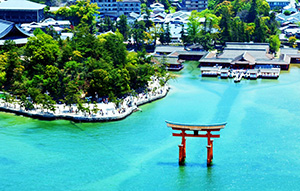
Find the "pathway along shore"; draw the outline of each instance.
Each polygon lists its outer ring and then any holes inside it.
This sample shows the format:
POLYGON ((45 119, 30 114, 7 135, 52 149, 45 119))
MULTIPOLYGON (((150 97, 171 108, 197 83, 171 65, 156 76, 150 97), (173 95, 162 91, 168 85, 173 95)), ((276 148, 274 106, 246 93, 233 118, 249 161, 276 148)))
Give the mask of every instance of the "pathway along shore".
MULTIPOLYGON (((138 106, 160 99, 166 96, 169 90, 169 86, 165 85, 165 86, 157 88, 150 93, 144 94, 146 93, 140 94, 136 97, 130 96, 126 97, 119 108, 116 108, 115 104, 111 102, 107 103, 97 103, 96 107, 100 110, 96 114, 94 113, 77 112, 77 106, 66 106, 63 104, 55 104, 56 111, 54 112, 49 111, 47 112, 38 107, 37 109, 27 111, 18 104, 17 102, 13 103, 8 103, 1 99, 0 106, 0 111, 8 112, 29 117, 34 118, 45 120, 54 120, 61 119, 70 120, 76 122, 100 122, 115 121, 120 120, 125 118, 138 109, 139 111, 138 106)), ((84 104, 85 107, 89 107, 91 111, 95 106, 95 104, 84 104)))

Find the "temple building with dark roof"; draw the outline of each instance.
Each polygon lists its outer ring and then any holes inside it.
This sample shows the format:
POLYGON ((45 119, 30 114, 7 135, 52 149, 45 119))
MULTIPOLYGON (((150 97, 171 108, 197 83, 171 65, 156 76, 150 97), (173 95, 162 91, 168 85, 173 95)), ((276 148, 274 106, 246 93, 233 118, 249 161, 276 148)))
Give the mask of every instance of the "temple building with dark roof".
POLYGON ((23 30, 12 22, 3 20, 0 20, 0 46, 3 45, 6 40, 12 40, 18 45, 25 45, 27 42, 27 38, 34 35, 30 34, 23 30))
POLYGON ((44 8, 47 6, 42 4, 32 2, 25 0, 3 0, 1 1, 0 2, 0 19, 6 20, 9 21, 16 23, 22 23, 39 22, 43 20, 44 18, 44 8))

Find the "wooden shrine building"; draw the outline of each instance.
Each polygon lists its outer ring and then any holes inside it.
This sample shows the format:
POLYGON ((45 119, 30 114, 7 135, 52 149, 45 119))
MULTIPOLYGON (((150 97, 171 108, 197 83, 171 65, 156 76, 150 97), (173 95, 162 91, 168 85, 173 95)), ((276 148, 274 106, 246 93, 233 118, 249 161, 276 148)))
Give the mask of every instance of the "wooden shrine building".
POLYGON ((180 145, 178 145, 179 147, 179 165, 184 165, 185 160, 186 156, 186 137, 200 137, 207 138, 208 143, 207 144, 207 164, 209 167, 212 163, 213 155, 213 139, 211 138, 220 138, 220 135, 214 134, 211 133, 214 132, 219 131, 225 127, 227 123, 223 123, 210 125, 206 125, 188 124, 177 123, 166 121, 168 127, 170 127, 174 130, 181 131, 181 133, 174 133, 171 135, 178 137, 182 137, 182 141, 180 145), (202 131, 206 132, 206 134, 200 134, 198 133, 202 131), (186 133, 186 131, 188 132, 189 131, 194 133, 186 133))
POLYGON ((258 43, 230 42, 226 42, 226 46, 221 54, 216 53, 218 52, 209 52, 199 60, 200 66, 222 66, 223 68, 242 69, 266 68, 280 68, 283 70, 288 70, 291 58, 288 54, 282 54, 278 57, 276 57, 272 54, 270 54, 269 49, 269 43, 258 43))

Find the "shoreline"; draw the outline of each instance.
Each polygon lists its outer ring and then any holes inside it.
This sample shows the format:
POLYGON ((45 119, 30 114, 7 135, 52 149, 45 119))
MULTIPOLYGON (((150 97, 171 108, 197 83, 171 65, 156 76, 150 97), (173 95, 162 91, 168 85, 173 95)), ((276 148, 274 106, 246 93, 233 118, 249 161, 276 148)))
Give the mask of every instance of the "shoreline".
MULTIPOLYGON (((95 114, 91 114, 79 112, 74 112, 77 108, 77 106, 67 106, 67 107, 63 104, 55 104, 55 108, 58 109, 54 112, 44 112, 42 109, 38 108, 34 110, 29 110, 27 111, 20 107, 20 105, 15 103, 7 103, 4 101, 0 101, 0 111, 3 112, 13 113, 17 115, 43 120, 56 120, 60 119, 69 120, 75 122, 103 122, 116 121, 124 119, 129 116, 135 111, 139 110, 138 106, 140 106, 163 98, 167 95, 170 88, 167 84, 165 86, 158 88, 153 92, 145 94, 140 94, 136 97, 130 96, 126 97, 120 107, 116 108, 114 103, 111 102, 107 103, 97 103, 96 107, 102 110, 99 113, 99 111, 95 114)), ((88 107, 94 108, 95 104, 84 104, 88 107)))

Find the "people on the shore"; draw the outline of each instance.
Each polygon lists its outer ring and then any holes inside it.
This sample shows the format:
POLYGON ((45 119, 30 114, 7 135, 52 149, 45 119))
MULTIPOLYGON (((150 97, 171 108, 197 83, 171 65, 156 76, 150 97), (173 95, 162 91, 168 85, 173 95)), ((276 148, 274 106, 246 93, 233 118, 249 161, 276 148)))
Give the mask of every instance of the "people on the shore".
POLYGON ((108 117, 116 117, 120 116, 129 115, 132 111, 136 110, 137 106, 158 98, 167 92, 168 86, 161 87, 157 86, 158 87, 153 87, 146 90, 146 92, 141 93, 134 96, 131 95, 123 98, 119 105, 116 105, 109 101, 109 99, 107 98, 102 99, 102 103, 87 104, 88 106, 88 112, 82 111, 74 105, 69 107, 65 104, 60 103, 54 106, 55 110, 51 111, 50 110, 45 113, 43 108, 38 105, 35 105, 34 109, 30 110, 26 110, 19 102, 19 100, 14 100, 16 101, 10 104, 4 101, 5 100, 0 100, 1 106, 7 109, 25 112, 38 115, 38 114, 45 115, 64 116, 68 116, 81 117, 79 116, 88 117, 93 117, 97 118, 108 117), (93 116, 90 108, 97 108, 99 111, 93 111, 93 116))

